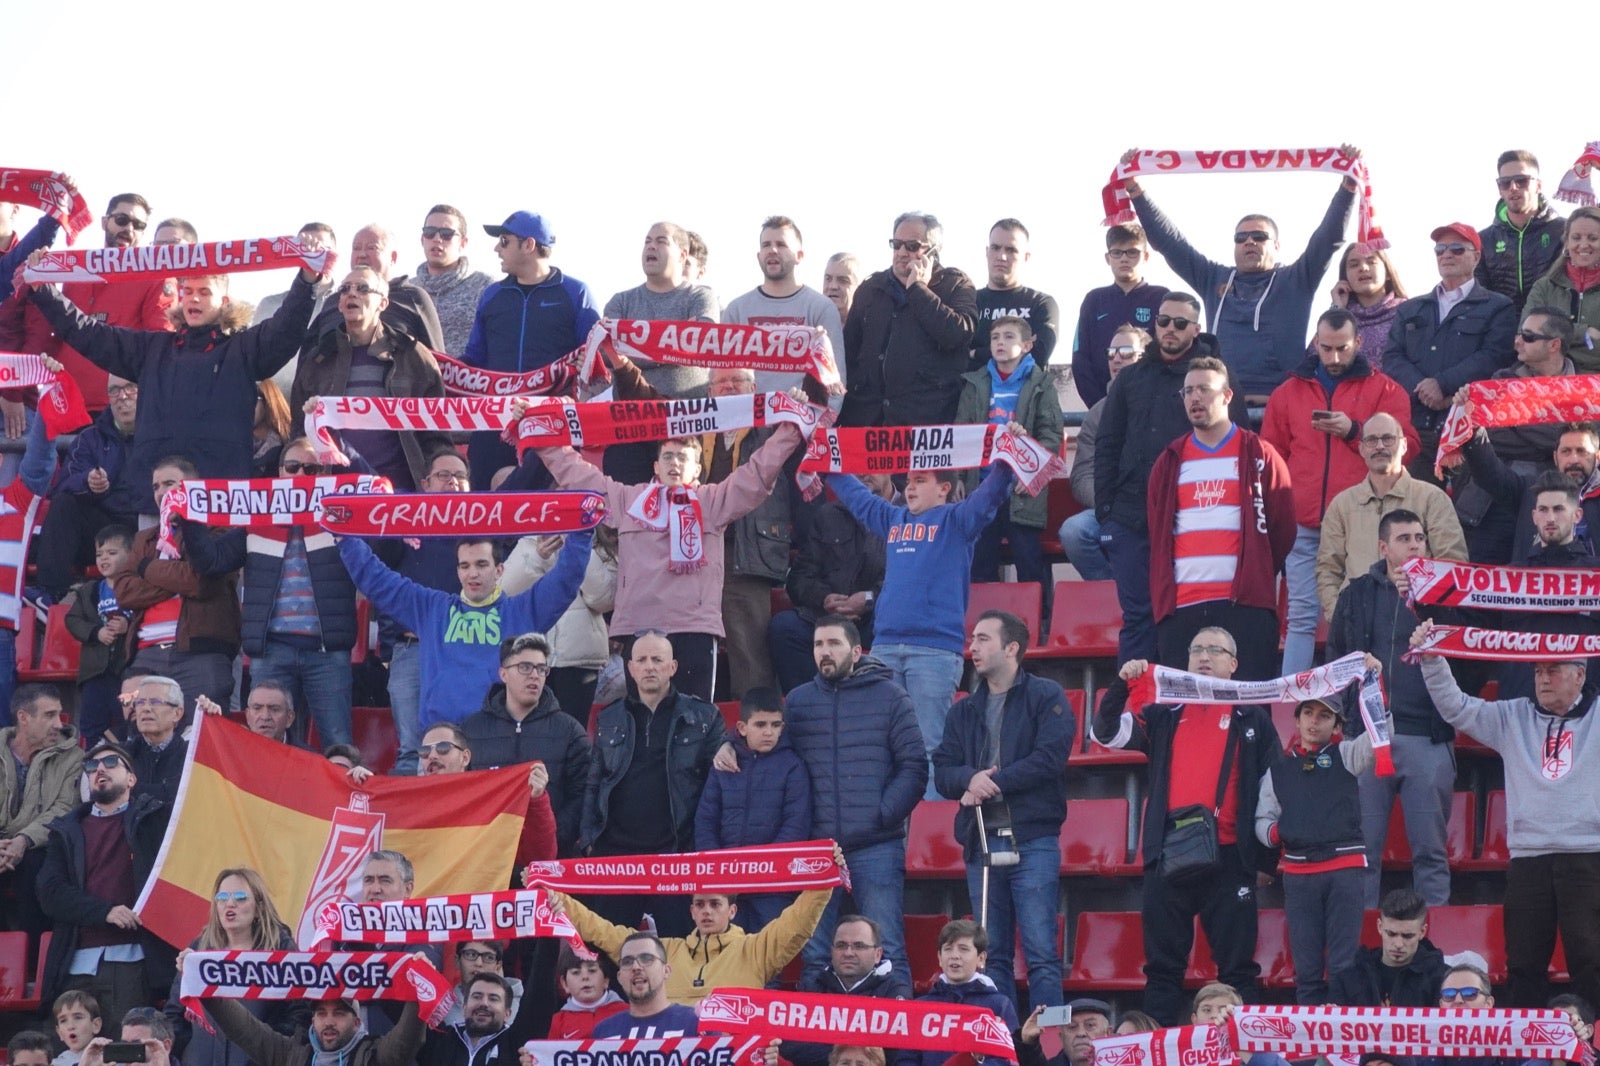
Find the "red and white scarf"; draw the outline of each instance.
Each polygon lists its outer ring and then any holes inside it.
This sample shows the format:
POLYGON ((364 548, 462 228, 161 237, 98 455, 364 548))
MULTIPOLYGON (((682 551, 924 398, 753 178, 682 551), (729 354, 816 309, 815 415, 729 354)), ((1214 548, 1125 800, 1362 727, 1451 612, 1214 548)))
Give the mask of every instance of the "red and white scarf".
POLYGON ((12 169, 0 168, 0 201, 23 204, 37 208, 55 220, 66 231, 69 243, 75 241, 80 232, 93 222, 93 215, 82 196, 73 193, 59 172, 35 169, 12 169))
POLYGON ((337 998, 361 1001, 382 1000, 415 1002, 428 1025, 439 1027, 455 1002, 451 983, 429 963, 409 953, 394 952, 222 951, 194 951, 185 957, 180 987, 180 1002, 212 1032, 200 1001, 207 998, 259 1000, 320 1000, 337 998))
POLYGON ((341 450, 335 430, 372 430, 457 432, 484 430, 503 431, 513 424, 515 396, 390 397, 346 396, 318 397, 312 411, 305 416, 305 433, 315 444, 318 462, 346 465, 351 461, 341 450))
POLYGON ((52 371, 46 366, 42 355, 5 352, 0 352, 0 390, 37 387, 39 415, 44 424, 47 437, 52 440, 58 435, 78 429, 91 421, 80 390, 74 378, 69 373, 52 371))
POLYGON ((1583 206, 1595 206, 1597 202, 1590 176, 1596 167, 1600 167, 1600 141, 1592 141, 1587 143, 1579 157, 1560 180, 1554 199, 1583 206))
POLYGON ((1253 681, 1215 678, 1155 664, 1129 685, 1129 704, 1133 709, 1154 704, 1204 704, 1247 705, 1335 698, 1352 684, 1359 684, 1359 706, 1363 723, 1373 742, 1378 776, 1394 774, 1390 745, 1391 741, 1383 691, 1377 672, 1366 669, 1364 652, 1353 652, 1334 661, 1306 671, 1269 680, 1253 681))
POLYGON ((578 386, 608 379, 609 374, 602 362, 588 357, 586 349, 580 348, 543 367, 529 371, 513 372, 494 371, 469 365, 441 351, 432 350, 439 367, 446 393, 459 396, 500 397, 573 394, 578 386))
POLYGON ((24 267, 24 280, 35 285, 74 282, 98 283, 143 280, 156 280, 174 277, 247 272, 304 267, 320 274, 331 270, 338 256, 330 249, 309 250, 295 237, 283 237, 241 239, 195 244, 147 245, 46 251, 38 262, 24 267))
POLYGON ((445 895, 376 903, 345 902, 326 908, 317 921, 326 939, 347 943, 388 944, 419 944, 533 937, 560 937, 579 948, 584 943, 569 919, 552 911, 546 890, 535 888, 481 893, 445 895))
POLYGON ((1061 458, 1030 437, 1015 435, 1005 425, 953 424, 920 426, 830 429, 812 434, 799 470, 806 472, 894 474, 938 470, 975 469, 1000 461, 1011 468, 1026 491, 1036 496, 1065 466, 1061 458))
POLYGON ((1435 626, 1431 628, 1424 643, 1419 647, 1409 649, 1402 657, 1406 662, 1418 662, 1425 653, 1452 658, 1492 661, 1515 661, 1530 662, 1585 659, 1600 655, 1600 635, 1523 632, 1463 626, 1435 626))
POLYGON ((689 573, 700 569, 705 565, 704 552, 705 531, 703 513, 696 489, 692 486, 669 487, 652 478, 627 508, 627 514, 646 528, 669 535, 669 571, 676 573, 689 573))
POLYGON ((501 493, 415 493, 366 498, 346 495, 322 500, 315 519, 325 530, 341 536, 413 538, 478 536, 501 537, 566 534, 594 529, 606 514, 605 496, 587 490, 501 493))
POLYGON ((1277 1053, 1289 1059, 1379 1051, 1401 1056, 1527 1059, 1557 1059, 1578 1062, 1593 1062, 1593 1047, 1577 1035, 1566 1012, 1558 1009, 1523 1010, 1310 1006, 1243 1006, 1234 1008, 1227 1025, 1226 1041, 1234 1051, 1277 1053))
POLYGON ((1493 429, 1514 426, 1593 421, 1600 418, 1600 375, 1564 375, 1551 377, 1507 378, 1475 382, 1468 385, 1469 408, 1452 404, 1442 427, 1436 463, 1436 473, 1470 440, 1477 428, 1493 429))
POLYGON ((524 882, 571 892, 603 894, 663 894, 789 892, 848 885, 843 869, 834 862, 834 843, 830 840, 810 841, 662 855, 645 855, 558 859, 530 862, 524 870, 524 882))
POLYGON ((164 557, 174 557, 178 549, 172 535, 172 519, 177 518, 214 526, 263 530, 283 527, 316 525, 318 508, 324 496, 348 494, 387 494, 393 491, 390 480, 379 475, 348 474, 250 479, 188 479, 167 492, 161 500, 158 548, 164 557))
POLYGON ((578 449, 650 441, 657 441, 787 423, 797 426, 805 436, 833 422, 833 411, 801 401, 783 392, 773 392, 707 398, 576 403, 548 398, 534 400, 516 429, 519 455, 530 448, 570 446, 578 449))
POLYGON ((1408 605, 1422 604, 1464 608, 1487 608, 1523 612, 1559 612, 1600 611, 1600 572, 1587 569, 1533 568, 1474 564, 1418 557, 1402 564, 1409 579, 1408 605))
POLYGON ((662 1066, 669 1063, 681 1063, 687 1066, 762 1066, 767 1040, 758 1035, 742 1038, 705 1036, 552 1041, 529 1040, 519 1047, 530 1056, 532 1066, 571 1066, 578 1063, 603 1063, 607 1066, 662 1066))
POLYGON ((1017 1058, 1012 1038, 1004 1023, 988 1008, 931 1000, 890 1000, 871 997, 740 988, 718 989, 696 1003, 701 1030, 814 1042, 861 1044, 888 1048, 1000 1057, 1015 1062, 1017 1058))
POLYGON ((1352 178, 1357 184, 1360 198, 1357 241, 1373 249, 1384 249, 1390 245, 1376 219, 1369 170, 1365 159, 1350 159, 1337 148, 1305 148, 1301 149, 1144 150, 1130 163, 1117 165, 1103 189, 1104 226, 1135 221, 1136 215, 1123 184, 1130 178, 1139 179, 1155 174, 1309 172, 1333 173, 1352 178))
POLYGON ((598 321, 591 329, 585 348, 591 357, 606 343, 625 356, 666 364, 808 374, 829 389, 842 384, 827 333, 819 327, 786 324, 775 325, 718 324, 690 321, 621 319, 598 321))
POLYGON ((1094 1050, 1092 1066, 1224 1066, 1234 1060, 1219 1029, 1212 1025, 1191 1025, 1096 1039, 1092 1042, 1094 1050))

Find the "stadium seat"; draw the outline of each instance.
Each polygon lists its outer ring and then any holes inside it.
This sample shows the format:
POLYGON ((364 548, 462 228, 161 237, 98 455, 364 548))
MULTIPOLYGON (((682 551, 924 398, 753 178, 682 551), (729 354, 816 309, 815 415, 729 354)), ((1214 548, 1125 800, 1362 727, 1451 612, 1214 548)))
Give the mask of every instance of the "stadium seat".
POLYGON ((1507 838, 1507 820, 1506 797, 1504 790, 1496 790, 1488 793, 1485 808, 1485 829, 1481 856, 1461 864, 1461 869, 1473 871, 1502 871, 1506 869, 1509 861, 1507 838))
MULTIPOLYGON (((1261 909, 1258 913, 1258 933, 1254 958, 1260 968, 1261 987, 1288 988, 1294 987, 1294 974, 1285 913, 1282 909, 1261 909)), ((1185 987, 1196 988, 1218 979, 1218 971, 1208 943, 1196 917, 1194 924, 1194 940, 1184 978, 1185 987)))
POLYGON ((1067 820, 1063 825, 1060 836, 1062 876, 1126 877, 1139 875, 1141 868, 1127 860, 1129 833, 1129 802, 1125 799, 1074 799, 1069 803, 1067 820))
MULTIPOLYGON (((1018 989, 1026 988, 1028 984, 1027 963, 1019 929, 1016 935, 1013 952, 1013 977, 1018 989)), ((1056 946, 1060 951, 1064 947, 1065 929, 1065 914, 1057 914, 1056 946)), ((1062 950, 1062 958, 1065 959, 1065 951, 1062 950)))
POLYGON ((719 702, 715 705, 721 713, 727 729, 731 733, 736 732, 736 725, 740 717, 740 704, 738 700, 719 702))
POLYGON ((41 1008, 44 971, 52 935, 49 931, 42 934, 38 949, 38 962, 32 975, 27 968, 28 933, 19 931, 0 932, 0 1011, 35 1012, 41 1008))
POLYGON ((37 666, 18 667, 17 678, 19 682, 46 682, 69 683, 76 680, 82 645, 65 627, 65 618, 72 604, 64 602, 53 605, 48 610, 45 635, 37 666))
POLYGON ((354 742, 362 753, 365 763, 374 773, 385 774, 393 769, 399 754, 398 738, 394 727, 392 711, 387 707, 354 707, 352 711, 352 726, 354 742))
POLYGON ((32 668, 34 663, 37 639, 37 628, 36 609, 31 605, 25 604, 20 607, 18 625, 15 641, 15 657, 18 673, 18 680, 22 679, 23 672, 32 668))
MULTIPOLYGON (((1466 792, 1454 792, 1447 827, 1447 861, 1452 868, 1471 858, 1474 829, 1474 809, 1473 796, 1466 792)), ((1406 870, 1412 867, 1412 851, 1406 834, 1402 806, 1397 800, 1392 808, 1390 820, 1381 860, 1384 870, 1406 870)))
POLYGON ((1142 968, 1144 957, 1141 914, 1137 912, 1086 912, 1078 914, 1071 965, 1064 982, 1065 989, 1076 991, 1131 991, 1143 989, 1146 981, 1142 968))
POLYGON ((1114 657, 1117 653, 1117 639, 1122 627, 1122 618, 1114 581, 1069 581, 1057 583, 1053 603, 1049 644, 1040 652, 1047 657, 1088 658, 1114 657))
POLYGON ((916 994, 926 993, 941 971, 938 959, 938 937, 941 930, 951 919, 946 914, 905 914, 904 919, 905 939, 912 983, 916 994))
POLYGON ((916 879, 956 879, 965 883, 966 871, 961 845, 953 837, 953 822, 959 803, 953 800, 925 800, 918 803, 910 818, 906 855, 906 877, 916 879))
POLYGON ((1042 624, 1042 588, 1038 582, 1002 582, 971 583, 965 621, 966 633, 970 635, 977 619, 984 611, 994 609, 1007 611, 1018 616, 1024 623, 1032 637, 1032 644, 1038 646, 1042 624))
MULTIPOLYGON (((1483 956, 1489 964, 1491 983, 1500 984, 1507 979, 1507 965, 1501 909, 1498 905, 1450 905, 1429 907, 1427 937, 1445 956, 1470 949, 1483 956)), ((1378 910, 1367 910, 1363 918, 1362 947, 1379 947, 1380 939, 1377 930, 1378 910)))

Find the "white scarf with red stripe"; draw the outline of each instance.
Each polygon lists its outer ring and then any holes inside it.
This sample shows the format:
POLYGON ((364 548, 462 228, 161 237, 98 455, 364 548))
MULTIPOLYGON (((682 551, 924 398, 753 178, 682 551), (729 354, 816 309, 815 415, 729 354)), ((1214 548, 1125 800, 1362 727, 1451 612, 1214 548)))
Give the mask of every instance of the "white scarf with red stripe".
POLYGON ((1586 659, 1600 655, 1600 635, 1523 632, 1463 626, 1435 626, 1431 628, 1420 646, 1411 648, 1402 656, 1406 662, 1418 662, 1425 653, 1452 658, 1491 661, 1512 661, 1531 662, 1586 659))
POLYGON ((799 891, 843 885, 850 888, 845 868, 835 864, 833 840, 817 840, 779 844, 750 846, 687 853, 542 860, 529 863, 524 870, 524 883, 542 885, 570 892, 605 894, 665 894, 774 892, 799 891))
POLYGON ((455 1002, 451 983, 424 959, 402 952, 218 951, 194 950, 185 957, 180 986, 180 1002, 211 1031, 200 1002, 207 998, 259 1000, 320 1000, 337 998, 361 1001, 381 1000, 416 1002, 422 1017, 430 1026, 439 1027, 455 1002))
POLYGON ((43 355, 5 352, 0 352, 0 390, 30 387, 37 387, 38 411, 49 440, 90 423, 91 419, 75 379, 64 371, 52 371, 46 366, 43 355))
POLYGON ((1012 433, 1006 426, 985 424, 953 424, 919 426, 829 429, 812 434, 800 466, 802 472, 897 474, 938 470, 977 469, 999 461, 1010 467, 1025 490, 1036 496, 1064 466, 1062 459, 1031 438, 1012 433))
POLYGON ((546 890, 539 888, 447 895, 371 903, 346 902, 324 909, 317 922, 326 939, 348 943, 391 944, 417 944, 539 937, 564 937, 575 950, 587 950, 570 919, 553 911, 546 890))
POLYGON ((178 552, 171 525, 173 518, 184 519, 211 526, 242 528, 259 531, 285 527, 316 525, 318 510, 324 496, 343 494, 386 494, 394 491, 388 478, 377 475, 344 473, 327 475, 249 479, 187 479, 166 493, 161 501, 158 549, 164 558, 174 558, 178 552))
POLYGON ((451 395, 495 397, 571 394, 579 386, 609 379, 609 373, 601 360, 590 357, 585 348, 579 348, 543 367, 527 371, 509 372, 489 370, 467 364, 441 351, 431 350, 439 366, 445 391, 451 395))
POLYGON ((1094 1050, 1092 1066, 1222 1066, 1233 1061, 1233 1056, 1226 1047, 1219 1029, 1211 1025, 1192 1025, 1102 1038, 1092 1041, 1094 1050))
POLYGON ((1556 1009, 1524 1010, 1311 1006, 1235 1006, 1227 1024, 1226 1041, 1234 1051, 1277 1053, 1289 1059, 1380 1051, 1390 1054, 1415 1057, 1458 1057, 1523 1059, 1553 1059, 1593 1063, 1593 1047, 1578 1036, 1566 1011, 1556 1009))
POLYGON ((585 348, 591 359, 604 344, 630 358, 675 365, 808 374, 830 389, 842 386, 828 334, 820 327, 786 324, 715 324, 687 320, 600 320, 591 329, 585 348))
POLYGON ((669 570, 675 573, 686 573, 698 570, 704 566, 704 519, 697 492, 693 486, 669 487, 653 478, 627 508, 627 514, 645 527, 658 532, 667 532, 669 537, 669 570))
POLYGON ((1409 579, 1408 603, 1463 608, 1488 608, 1521 612, 1566 613, 1600 610, 1600 571, 1581 568, 1534 568, 1475 564, 1424 558, 1408 559, 1402 567, 1409 579))
POLYGON ((320 274, 331 270, 338 257, 331 249, 310 250, 295 237, 241 239, 192 244, 141 245, 47 251, 24 268, 23 279, 30 284, 82 283, 105 283, 114 281, 159 280, 173 277, 232 273, 303 267, 320 274))
POLYGON ((312 410, 305 418, 306 434, 314 444, 319 462, 346 465, 351 461, 341 450, 335 430, 371 430, 457 432, 486 430, 505 431, 514 421, 514 396, 394 397, 332 396, 317 398, 312 410))

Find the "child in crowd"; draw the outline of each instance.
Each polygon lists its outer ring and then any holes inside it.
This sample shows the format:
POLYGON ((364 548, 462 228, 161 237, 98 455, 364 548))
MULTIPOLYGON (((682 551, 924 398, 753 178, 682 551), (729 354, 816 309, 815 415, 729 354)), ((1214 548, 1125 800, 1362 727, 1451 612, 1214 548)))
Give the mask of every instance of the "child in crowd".
POLYGON ((605 955, 591 948, 596 958, 582 959, 569 944, 562 944, 557 965, 559 988, 568 997, 561 1009, 553 1015, 547 1040, 590 1040, 594 1026, 601 1020, 626 1010, 628 1005, 609 985, 616 967, 605 955))
MULTIPOLYGON (((711 771, 701 797, 695 824, 696 849, 705 850, 809 840, 812 808, 810 777, 805 765, 783 734, 785 712, 782 695, 774 688, 756 687, 743 696, 733 745, 739 764, 738 772, 711 771)), ((736 921, 749 933, 758 932, 795 900, 795 893, 762 893, 742 895, 736 921)))
MULTIPOLYGON (((999 1018, 1015 1038, 1021 1029, 1012 1000, 999 991, 993 981, 982 973, 987 960, 988 936, 984 928, 971 919, 956 919, 945 924, 938 937, 938 955, 941 972, 928 993, 917 999, 944 1002, 987 1008, 999 1018)), ((901 1050, 896 1053, 894 1066, 937 1066, 950 1057, 948 1050, 932 1051, 901 1050)), ((980 1066, 999 1066, 1006 1060, 993 1056, 987 1056, 980 1061, 980 1066)))
POLYGON ((97 999, 86 991, 71 990, 59 994, 52 1006, 52 1013, 56 1021, 56 1035, 66 1049, 52 1061, 52 1066, 77 1066, 87 1046, 101 1031, 103 1023, 101 1009, 97 999))
POLYGON ((123 721, 119 698, 120 680, 125 663, 125 635, 131 612, 119 607, 112 585, 113 579, 129 567, 134 531, 126 526, 112 523, 95 534, 96 566, 102 579, 84 581, 77 587, 65 620, 68 632, 82 644, 78 674, 80 732, 93 744, 109 729, 119 728, 123 721))

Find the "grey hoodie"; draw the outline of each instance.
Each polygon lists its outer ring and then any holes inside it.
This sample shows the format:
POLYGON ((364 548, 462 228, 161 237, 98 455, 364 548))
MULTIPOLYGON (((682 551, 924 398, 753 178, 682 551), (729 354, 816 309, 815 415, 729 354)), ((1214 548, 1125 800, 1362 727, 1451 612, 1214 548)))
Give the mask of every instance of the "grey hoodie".
POLYGON ((1527 698, 1490 702, 1462 693, 1442 656, 1425 656, 1421 672, 1435 705, 1446 722, 1500 753, 1503 760, 1507 795, 1509 854, 1514 859, 1553 853, 1600 853, 1600 773, 1589 763, 1580 773, 1576 763, 1581 758, 1600 759, 1600 754, 1587 756, 1588 749, 1600 742, 1600 715, 1591 714, 1597 697, 1586 689, 1577 707, 1564 717, 1552 716, 1527 698))

